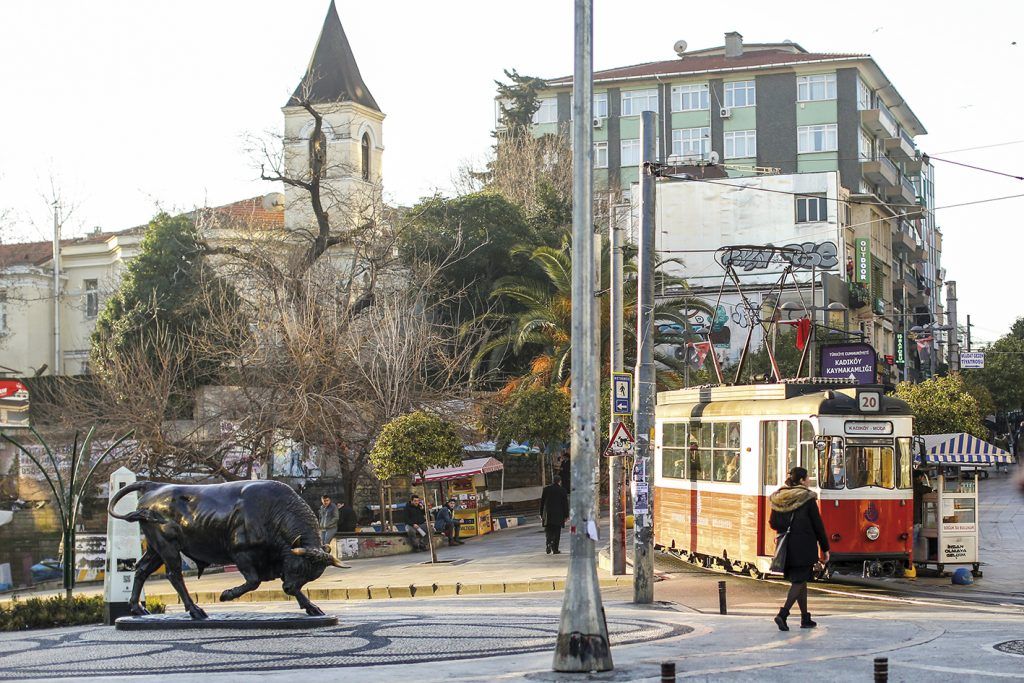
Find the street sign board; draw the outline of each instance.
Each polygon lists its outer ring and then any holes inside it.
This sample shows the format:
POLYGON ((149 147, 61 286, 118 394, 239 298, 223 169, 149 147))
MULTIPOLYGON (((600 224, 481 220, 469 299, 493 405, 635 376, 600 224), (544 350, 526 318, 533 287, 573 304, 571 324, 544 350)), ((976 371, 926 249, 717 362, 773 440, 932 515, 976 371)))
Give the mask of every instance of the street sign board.
POLYGON ((613 374, 612 392, 613 390, 613 415, 617 416, 632 415, 632 376, 628 373, 621 373, 617 372, 613 374))
POLYGON ((870 238, 857 238, 855 241, 855 282, 867 285, 871 284, 871 265, 870 238))
POLYGON ((876 379, 876 353, 871 345, 863 343, 854 343, 825 346, 821 348, 820 376, 827 378, 850 379, 859 384, 873 384, 876 379))
POLYGON ((604 455, 611 456, 624 456, 633 454, 635 441, 633 436, 623 422, 617 422, 604 455))
POLYGON ((985 352, 961 352, 960 357, 960 365, 961 369, 984 369, 985 365, 985 352))

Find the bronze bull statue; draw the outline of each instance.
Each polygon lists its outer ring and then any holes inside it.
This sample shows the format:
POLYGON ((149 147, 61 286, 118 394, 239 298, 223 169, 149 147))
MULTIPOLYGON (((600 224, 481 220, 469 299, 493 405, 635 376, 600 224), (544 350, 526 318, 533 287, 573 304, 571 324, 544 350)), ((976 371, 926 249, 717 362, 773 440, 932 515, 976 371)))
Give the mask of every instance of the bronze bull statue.
POLYGON ((182 576, 181 554, 195 562, 200 577, 207 566, 214 564, 235 564, 245 580, 245 584, 222 591, 220 601, 229 601, 257 588, 264 581, 281 578, 284 592, 294 597, 308 615, 325 614, 300 591, 304 585, 320 577, 328 566, 345 567, 321 544, 317 518, 308 505, 287 485, 276 481, 259 480, 203 485, 182 485, 140 481, 124 487, 111 498, 107 512, 116 518, 139 523, 147 542, 147 550, 137 563, 129 608, 133 615, 149 614, 140 601, 142 588, 147 578, 162 565, 166 566, 167 576, 192 619, 204 619, 208 616, 190 597, 182 576), (123 496, 136 491, 141 492, 137 509, 125 515, 114 513, 114 506, 123 496))

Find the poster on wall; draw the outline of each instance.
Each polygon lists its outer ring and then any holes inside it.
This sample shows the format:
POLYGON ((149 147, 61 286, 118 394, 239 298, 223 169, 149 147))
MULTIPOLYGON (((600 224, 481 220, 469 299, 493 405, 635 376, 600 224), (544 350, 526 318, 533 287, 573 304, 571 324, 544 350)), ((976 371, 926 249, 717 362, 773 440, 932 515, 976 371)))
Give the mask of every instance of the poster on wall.
POLYGON ((869 344, 861 343, 834 345, 822 347, 820 355, 820 376, 827 378, 854 380, 858 384, 874 384, 876 379, 876 352, 869 344))

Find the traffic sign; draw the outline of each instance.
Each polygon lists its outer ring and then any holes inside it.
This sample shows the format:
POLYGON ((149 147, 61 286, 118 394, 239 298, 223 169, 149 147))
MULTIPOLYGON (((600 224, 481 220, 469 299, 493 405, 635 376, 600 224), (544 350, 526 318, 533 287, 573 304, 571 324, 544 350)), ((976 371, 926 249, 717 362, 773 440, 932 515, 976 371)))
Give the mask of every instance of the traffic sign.
POLYGON ((960 357, 960 365, 961 369, 984 369, 985 365, 985 352, 961 352, 960 357))
POLYGON ((617 416, 632 415, 632 376, 628 373, 621 373, 617 372, 613 374, 612 392, 613 390, 613 415, 617 416))
POLYGON ((612 436, 605 451, 605 455, 610 456, 624 456, 633 454, 635 441, 633 436, 623 422, 618 422, 612 434, 612 436))

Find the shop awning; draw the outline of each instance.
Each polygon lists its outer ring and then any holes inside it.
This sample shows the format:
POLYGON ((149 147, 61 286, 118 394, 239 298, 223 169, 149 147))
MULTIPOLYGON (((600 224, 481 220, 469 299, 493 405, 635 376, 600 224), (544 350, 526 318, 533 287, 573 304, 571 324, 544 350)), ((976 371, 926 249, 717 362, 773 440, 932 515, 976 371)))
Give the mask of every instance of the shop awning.
POLYGON ((965 433, 949 433, 934 435, 924 435, 925 449, 924 462, 930 464, 952 465, 963 464, 974 464, 983 465, 1006 464, 1014 462, 1014 457, 1008 452, 994 445, 965 433))
MULTIPOLYGON (((460 466, 445 468, 434 468, 426 471, 424 479, 428 482, 437 482, 454 480, 503 470, 503 464, 495 458, 488 457, 464 460, 460 466)), ((415 476, 415 482, 420 483, 420 476, 415 476)))

